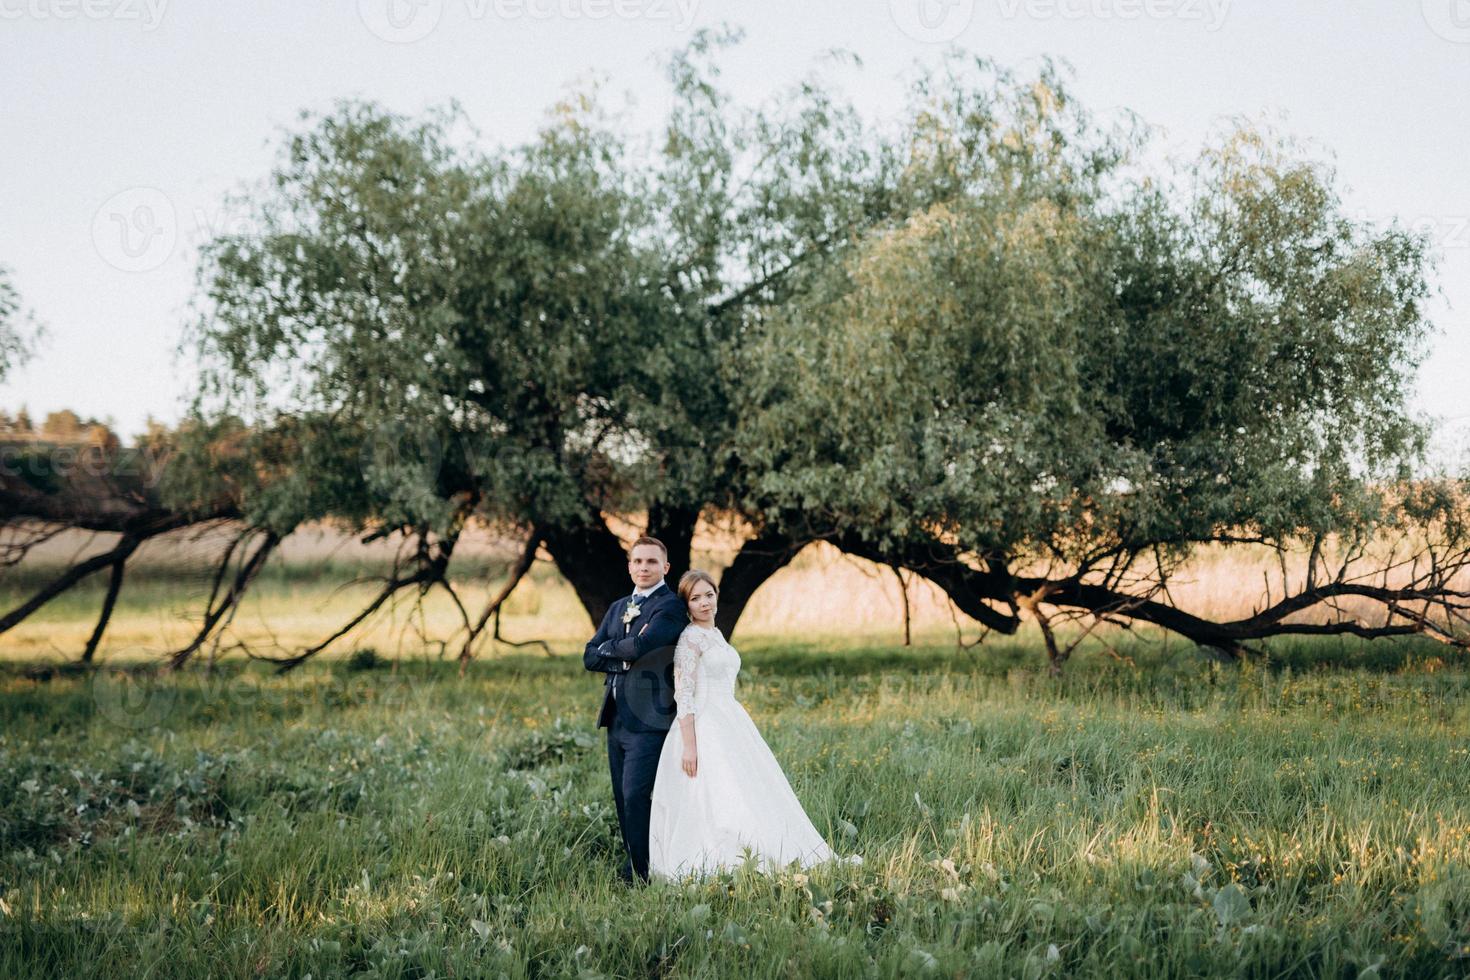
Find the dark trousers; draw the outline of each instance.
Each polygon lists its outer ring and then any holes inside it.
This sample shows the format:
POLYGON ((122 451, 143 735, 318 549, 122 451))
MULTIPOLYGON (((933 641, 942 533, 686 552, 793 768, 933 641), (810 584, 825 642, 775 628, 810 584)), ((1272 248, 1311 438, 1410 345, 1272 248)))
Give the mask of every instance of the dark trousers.
POLYGON ((644 881, 649 879, 649 837, 651 798, 659 760, 667 730, 648 731, 629 731, 616 711, 608 731, 608 750, 611 778, 620 830, 629 857, 618 875, 630 883, 635 875, 644 881))

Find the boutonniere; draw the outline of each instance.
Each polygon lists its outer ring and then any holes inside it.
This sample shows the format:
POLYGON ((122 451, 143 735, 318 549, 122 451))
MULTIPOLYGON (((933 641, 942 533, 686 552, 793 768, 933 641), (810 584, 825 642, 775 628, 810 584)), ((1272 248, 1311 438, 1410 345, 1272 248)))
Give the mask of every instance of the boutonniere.
POLYGON ((629 604, 622 618, 622 623, 627 626, 640 615, 641 609, 636 600, 629 604))

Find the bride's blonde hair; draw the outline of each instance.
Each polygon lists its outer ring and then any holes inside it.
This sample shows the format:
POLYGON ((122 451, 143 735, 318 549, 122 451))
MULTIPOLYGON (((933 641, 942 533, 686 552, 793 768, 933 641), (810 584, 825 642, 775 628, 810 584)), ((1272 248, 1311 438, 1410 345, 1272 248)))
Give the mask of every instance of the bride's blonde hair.
POLYGON ((708 573, 698 569, 690 569, 681 576, 676 592, 687 605, 694 587, 701 582, 708 583, 718 597, 719 591, 718 586, 708 573))

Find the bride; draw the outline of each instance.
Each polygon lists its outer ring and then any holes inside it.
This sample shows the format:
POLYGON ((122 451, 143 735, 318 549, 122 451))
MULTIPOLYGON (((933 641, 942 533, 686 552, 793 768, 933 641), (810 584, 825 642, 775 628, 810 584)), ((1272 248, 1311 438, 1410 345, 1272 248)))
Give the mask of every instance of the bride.
POLYGON ((734 693, 741 657, 714 625, 718 591, 709 574, 693 569, 681 578, 677 592, 687 605, 692 622, 679 637, 674 654, 676 721, 662 747, 652 794, 649 851, 649 875, 668 880, 742 865, 747 849, 756 855, 763 870, 775 870, 797 860, 803 868, 835 857, 833 852, 808 818, 771 751, 734 693))

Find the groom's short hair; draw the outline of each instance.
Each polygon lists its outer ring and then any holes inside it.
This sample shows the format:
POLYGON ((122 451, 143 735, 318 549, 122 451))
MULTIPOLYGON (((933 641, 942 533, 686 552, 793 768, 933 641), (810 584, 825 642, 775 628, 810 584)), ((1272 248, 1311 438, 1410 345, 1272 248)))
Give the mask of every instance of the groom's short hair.
POLYGON ((650 536, 644 535, 636 539, 630 547, 628 553, 631 561, 632 552, 638 547, 644 545, 649 545, 657 547, 663 553, 665 562, 668 562, 668 554, 666 546, 658 539, 650 536))

